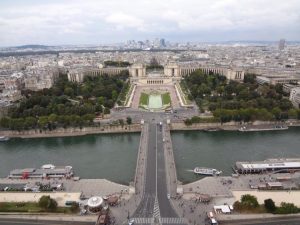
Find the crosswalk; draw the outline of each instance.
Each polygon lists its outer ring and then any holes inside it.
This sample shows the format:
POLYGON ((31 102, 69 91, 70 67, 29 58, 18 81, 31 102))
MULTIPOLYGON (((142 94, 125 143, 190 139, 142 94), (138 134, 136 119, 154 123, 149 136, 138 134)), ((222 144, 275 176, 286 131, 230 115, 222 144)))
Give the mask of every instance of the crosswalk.
POLYGON ((153 214, 154 218, 158 218, 156 219, 160 218, 160 211, 158 201, 156 196, 154 204, 154 209, 153 214))
POLYGON ((172 217, 168 218, 133 218, 135 224, 153 224, 158 222, 158 224, 186 224, 186 222, 184 218, 181 218, 172 217))
POLYGON ((160 218, 159 221, 160 224, 185 224, 185 222, 186 222, 184 218, 175 217, 171 217, 169 218, 160 218))
POLYGON ((153 224, 154 222, 154 218, 133 218, 135 224, 153 224))

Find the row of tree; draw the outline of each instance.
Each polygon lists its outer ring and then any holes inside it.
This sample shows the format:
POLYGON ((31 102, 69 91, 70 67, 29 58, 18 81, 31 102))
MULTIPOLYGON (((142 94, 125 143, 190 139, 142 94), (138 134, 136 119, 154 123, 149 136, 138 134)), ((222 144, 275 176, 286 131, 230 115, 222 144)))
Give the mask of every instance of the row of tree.
POLYGON ((125 85, 127 85, 128 72, 113 76, 104 75, 95 77, 89 76, 85 77, 83 83, 76 83, 68 81, 67 75, 60 75, 57 81, 52 88, 35 92, 31 91, 24 91, 25 98, 17 105, 13 107, 9 110, 8 115, 0 120, 0 127, 17 130, 37 128, 44 129, 54 129, 57 127, 80 126, 80 127, 90 125, 95 117, 103 113, 108 114, 116 102, 121 91, 125 85))
POLYGON ((183 86, 188 86, 190 91, 189 98, 194 99, 201 111, 209 110, 217 117, 221 118, 221 122, 227 122, 232 120, 239 121, 247 121, 259 119, 262 120, 278 120, 290 118, 299 118, 299 112, 295 111, 291 103, 284 93, 281 85, 270 85, 268 84, 260 85, 256 82, 255 75, 251 74, 246 74, 243 83, 226 80, 226 77, 216 74, 204 74, 200 69, 187 76, 183 81, 183 86))
POLYGON ((264 200, 264 204, 263 205, 259 205, 259 204, 256 197, 252 195, 248 194, 242 196, 240 201, 236 201, 234 204, 234 209, 241 212, 246 211, 251 211, 255 212, 260 210, 258 209, 263 207, 267 212, 277 214, 285 214, 300 213, 300 208, 299 208, 292 203, 289 203, 283 202, 279 205, 281 206, 276 206, 274 201, 272 199, 268 199, 264 200))
POLYGON ((110 67, 108 66, 115 67, 127 67, 131 65, 128 61, 115 61, 107 60, 109 61, 104 61, 104 64, 107 68, 107 66, 110 67))
POLYGON ((80 127, 89 126, 93 125, 93 121, 96 115, 92 114, 86 114, 82 116, 72 114, 70 115, 61 115, 61 116, 54 114, 47 116, 31 117, 31 116, 23 118, 18 118, 4 117, 0 119, 0 126, 3 128, 14 130, 19 130, 40 129, 44 129, 52 130, 57 128, 58 127, 65 127, 63 128, 72 127, 80 127))

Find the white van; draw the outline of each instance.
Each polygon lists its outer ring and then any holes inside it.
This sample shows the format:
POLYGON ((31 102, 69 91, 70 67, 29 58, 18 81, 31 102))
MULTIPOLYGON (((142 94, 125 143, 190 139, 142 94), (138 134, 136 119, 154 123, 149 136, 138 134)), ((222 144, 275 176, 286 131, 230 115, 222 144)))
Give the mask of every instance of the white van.
POLYGON ((216 219, 212 218, 210 219, 211 221, 211 225, 218 225, 218 223, 216 219))

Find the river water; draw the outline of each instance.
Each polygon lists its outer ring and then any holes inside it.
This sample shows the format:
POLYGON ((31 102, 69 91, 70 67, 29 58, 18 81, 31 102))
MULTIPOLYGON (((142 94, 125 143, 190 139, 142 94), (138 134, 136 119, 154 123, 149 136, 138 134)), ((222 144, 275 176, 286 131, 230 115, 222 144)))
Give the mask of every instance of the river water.
MULTIPOLYGON (((12 139, 7 142, 0 142, 0 177, 6 177, 11 169, 20 168, 37 168, 44 164, 51 163, 55 165, 72 165, 76 174, 83 178, 106 178, 110 180, 124 184, 128 184, 134 177, 140 134, 136 133, 125 134, 109 134, 91 135, 76 137, 45 138, 31 139, 12 139)), ((172 132, 172 139, 177 170, 178 179, 184 183, 194 181, 202 177, 193 174, 192 169, 197 166, 210 167, 222 170, 224 175, 231 175, 232 171, 232 167, 236 161, 259 160, 270 158, 295 157, 300 157, 300 128, 291 128, 286 131, 254 132, 220 131, 216 132, 188 131, 172 132)))
POLYGON ((277 158, 300 157, 300 128, 291 128, 286 131, 247 132, 229 131, 208 132, 198 131, 188 131, 172 132, 172 139, 178 179, 184 183, 194 181, 202 177, 194 174, 191 170, 197 166, 210 167, 218 169, 223 171, 223 175, 231 175, 233 171, 232 168, 236 161, 244 161, 263 160, 269 158, 277 158))
POLYGON ((12 169, 18 168, 37 168, 44 164, 53 164, 59 166, 72 165, 77 176, 84 178, 106 178, 119 183, 128 184, 134 177, 140 134, 135 133, 125 134, 110 134, 92 135, 73 137, 45 138, 29 139, 12 139, 6 142, 0 142, 0 177, 6 177, 12 169))

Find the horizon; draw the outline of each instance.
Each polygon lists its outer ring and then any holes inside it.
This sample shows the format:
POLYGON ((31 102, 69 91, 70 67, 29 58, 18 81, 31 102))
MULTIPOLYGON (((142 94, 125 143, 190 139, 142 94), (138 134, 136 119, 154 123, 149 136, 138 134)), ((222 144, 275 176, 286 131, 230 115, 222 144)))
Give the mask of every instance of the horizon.
POLYGON ((213 43, 224 42, 240 42, 235 40, 254 42, 258 41, 275 42, 283 38, 289 41, 300 41, 300 29, 295 29, 300 23, 300 2, 295 0, 288 0, 284 2, 277 0, 255 1, 243 0, 217 0, 212 2, 208 0, 197 1, 193 0, 184 1, 180 0, 171 0, 167 2, 143 0, 142 1, 132 0, 129 4, 119 0, 103 1, 89 0, 85 1, 81 0, 70 1, 64 0, 45 1, 29 0, 25 2, 20 0, 7 1, 0 1, 0 46, 5 47, 19 46, 33 44, 54 46, 71 45, 98 45, 119 43, 128 40, 141 40, 163 38, 171 42, 213 43))
MULTIPOLYGON (((172 44, 184 44, 188 43, 193 44, 215 45, 222 44, 226 45, 226 44, 230 45, 235 44, 246 44, 244 45, 251 44, 255 44, 264 43, 268 45, 277 45, 280 40, 234 40, 214 41, 203 41, 199 42, 195 41, 193 42, 186 40, 188 41, 184 41, 170 42, 172 44)), ((123 40, 125 41, 116 42, 108 43, 110 42, 105 43, 93 44, 85 43, 87 44, 71 44, 73 43, 67 44, 60 44, 52 45, 45 43, 26 43, 19 45, 5 46, 1 46, 0 44, 0 48, 14 48, 31 46, 56 47, 72 46, 77 47, 81 46, 86 47, 98 47, 107 45, 110 46, 125 44, 127 40, 123 40)), ((300 43, 300 40, 287 40, 285 39, 287 45, 292 44, 296 44, 300 43)), ((144 40, 133 40, 136 41, 146 41, 144 40)), ((148 40, 150 39, 145 39, 148 40)))

